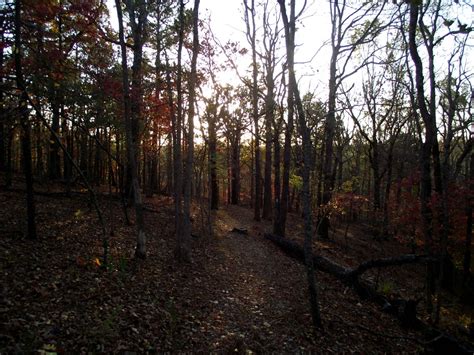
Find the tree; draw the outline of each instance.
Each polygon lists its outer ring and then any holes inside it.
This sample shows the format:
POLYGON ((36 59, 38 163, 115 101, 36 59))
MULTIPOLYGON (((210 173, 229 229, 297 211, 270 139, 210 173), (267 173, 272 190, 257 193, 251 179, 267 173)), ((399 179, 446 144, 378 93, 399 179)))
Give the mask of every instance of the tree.
POLYGON ((263 35, 264 54, 263 52, 260 57, 264 63, 265 73, 265 85, 266 87, 264 116, 265 114, 265 154, 264 177, 264 194, 262 215, 263 219, 271 219, 273 214, 272 183, 272 148, 274 140, 273 123, 275 119, 276 108, 275 107, 275 68, 277 64, 276 49, 277 51, 278 38, 280 31, 278 17, 273 25, 270 21, 271 13, 268 8, 268 0, 263 6, 263 12, 262 25, 264 30, 263 35))
POLYGON ((244 114, 244 108, 242 106, 248 94, 248 92, 244 86, 240 86, 236 88, 229 86, 223 89, 223 97, 225 100, 219 115, 221 119, 225 137, 229 143, 230 155, 230 203, 236 205, 240 204, 241 176, 241 139, 245 126, 245 122, 243 118, 244 114), (242 104, 231 111, 229 107, 234 102, 239 102, 242 104))
POLYGON ((23 133, 22 140, 22 150, 26 188, 27 222, 27 235, 29 239, 37 239, 35 216, 35 208, 32 169, 30 127, 28 107, 28 97, 23 74, 22 59, 22 39, 21 32, 22 20, 21 16, 22 8, 22 0, 15 0, 15 51, 14 50, 16 84, 20 95, 18 109, 20 116, 23 133))
POLYGON ((254 125, 254 129, 255 141, 254 145, 255 149, 255 168, 254 173, 255 189, 254 218, 257 222, 261 220, 261 197, 262 193, 261 188, 261 161, 260 140, 259 117, 258 100, 259 102, 258 89, 258 71, 257 58, 256 39, 257 31, 255 18, 256 14, 255 4, 255 0, 250 0, 250 6, 248 0, 244 0, 246 31, 247 39, 251 47, 252 59, 252 82, 251 87, 252 109, 252 117, 254 125))
POLYGON ((302 192, 303 196, 304 226, 304 256, 308 283, 311 311, 314 329, 316 329, 322 326, 321 320, 315 278, 312 250, 312 217, 311 204, 310 181, 311 153, 311 143, 309 131, 306 122, 305 114, 299 92, 294 69, 294 59, 295 39, 296 25, 295 0, 291 0, 290 5, 290 17, 288 18, 285 5, 284 0, 278 0, 282 15, 284 25, 287 53, 287 61, 289 81, 288 96, 292 96, 296 103, 300 133, 302 137, 303 151, 303 187, 302 192))
MULTIPOLYGON (((6 130, 4 106, 4 98, 3 91, 0 91, 0 171, 4 171, 6 167, 6 130)), ((4 44, 5 38, 5 26, 7 22, 6 19, 6 9, 4 8, 0 13, 0 42, 4 44)), ((3 74, 4 68, 4 48, 3 44, 0 48, 0 70, 3 74)), ((0 85, 3 85, 4 81, 4 77, 2 74, 0 77, 0 85)))
MULTIPOLYGON (((443 19, 442 10, 442 1, 437 1, 425 4, 411 3, 409 15, 409 32, 408 45, 415 72, 416 96, 417 105, 424 127, 424 140, 421 150, 421 188, 420 195, 423 226, 423 233, 426 252, 429 256, 433 251, 434 244, 433 235, 433 218, 435 212, 439 212, 441 224, 441 255, 443 260, 440 265, 443 265, 447 255, 448 229, 447 202, 446 186, 449 166, 445 164, 444 171, 441 163, 439 146, 437 134, 437 113, 435 59, 434 51, 447 37, 456 34, 469 34, 473 29, 459 23, 459 30, 452 30, 450 22, 443 19), (419 53, 419 48, 425 48, 427 55, 427 76, 429 94, 425 93, 424 79, 425 75, 423 62, 419 53), (435 194, 441 198, 441 202, 438 208, 434 207, 430 201, 433 195, 432 190, 431 173, 433 173, 435 194), (419 46, 417 39, 417 30, 421 34, 423 46, 419 46), (431 14, 431 22, 427 25, 424 20, 431 14), (442 24, 446 24, 447 29, 441 34, 442 24)), ((426 295, 428 311, 432 311, 432 294, 435 290, 436 286, 434 282, 434 267, 433 263, 428 263, 426 279, 426 295)), ((439 318, 440 303, 438 297, 437 307, 434 316, 436 322, 439 318)), ((437 284, 440 284, 444 271, 442 266, 437 284)), ((445 154, 449 154, 449 147, 450 141, 449 132, 446 140, 448 150, 445 154)))
POLYGON ((353 7, 345 0, 330 1, 331 21, 332 26, 331 35, 331 45, 332 53, 330 58, 328 107, 325 126, 323 177, 322 205, 319 212, 318 233, 323 238, 329 238, 329 217, 326 208, 331 198, 334 186, 333 169, 334 152, 333 145, 336 126, 336 104, 338 91, 344 79, 348 78, 365 66, 366 62, 350 67, 348 65, 356 50, 360 46, 370 42, 386 27, 379 23, 379 17, 386 3, 380 5, 374 2, 365 2, 353 7), (348 38, 351 31, 354 35, 348 38))
POLYGON ((356 107, 345 92, 346 108, 349 112, 355 125, 368 145, 368 159, 372 170, 373 210, 373 219, 377 222, 379 210, 383 208, 384 219, 383 228, 388 224, 388 215, 387 206, 390 189, 394 146, 401 129, 407 121, 409 114, 404 114, 402 85, 404 72, 400 62, 393 59, 393 53, 389 52, 385 61, 380 65, 370 64, 365 67, 366 78, 362 84, 362 102, 361 107, 356 107), (387 182, 385 196, 382 195, 382 182, 385 175, 387 182))
POLYGON ((123 112, 125 125, 126 143, 127 149, 128 165, 130 166, 131 180, 131 185, 133 196, 136 217, 137 235, 137 243, 135 251, 135 256, 142 259, 146 257, 146 236, 144 228, 143 208, 138 176, 138 170, 136 161, 137 153, 136 155, 137 142, 133 142, 132 121, 131 117, 132 101, 129 88, 127 57, 122 16, 122 10, 120 0, 115 1, 119 26, 119 38, 121 50, 122 70, 123 100, 124 107, 123 112))
POLYGON ((199 51, 199 39, 198 35, 199 17, 199 8, 200 0, 194 0, 193 19, 193 40, 191 66, 191 71, 188 86, 188 135, 187 139, 188 147, 185 173, 184 200, 184 218, 183 235, 178 238, 176 254, 180 260, 189 261, 190 257, 191 220, 191 198, 192 178, 194 158, 194 131, 195 97, 195 91, 197 79, 197 59, 199 51))

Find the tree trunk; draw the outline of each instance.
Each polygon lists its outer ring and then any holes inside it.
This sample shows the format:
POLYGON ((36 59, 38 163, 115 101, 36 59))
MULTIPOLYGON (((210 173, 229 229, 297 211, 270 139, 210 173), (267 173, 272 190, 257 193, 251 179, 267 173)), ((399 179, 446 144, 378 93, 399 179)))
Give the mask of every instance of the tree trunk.
POLYGON ((5 184, 6 188, 10 188, 12 185, 13 164, 12 159, 12 148, 14 136, 15 132, 13 127, 9 127, 7 135, 6 153, 6 157, 5 178, 5 184))
POLYGON ((281 160, 280 153, 281 155, 281 148, 279 136, 275 131, 274 138, 274 201, 274 212, 273 233, 281 236, 280 226, 281 228, 281 220, 280 222, 281 214, 281 202, 280 198, 281 194, 281 174, 280 170, 281 160))
POLYGON ((22 150, 24 170, 26 185, 27 224, 27 235, 29 239, 37 239, 35 217, 35 207, 33 183, 31 149, 30 126, 28 108, 27 104, 28 100, 22 68, 22 54, 21 26, 22 22, 21 17, 21 11, 22 4, 21 0, 15 0, 15 46, 16 50, 14 52, 16 84, 19 91, 20 91, 19 108, 22 130, 23 128, 22 143, 22 150))
POLYGON ((473 218, 472 216, 473 212, 473 200, 472 194, 474 190, 474 153, 471 153, 470 157, 469 170, 469 180, 468 184, 470 193, 467 194, 466 213, 466 232, 465 247, 463 265, 463 273, 465 283, 469 278, 470 274, 471 262, 472 235, 473 230, 472 226, 473 218))
POLYGON ((229 141, 229 138, 226 138, 226 150, 227 170, 226 168, 227 174, 227 205, 231 204, 231 196, 232 190, 231 192, 232 185, 231 160, 231 145, 229 141))
MULTIPOLYGON (((173 116, 173 137, 174 177, 174 194, 175 216, 175 238, 179 241, 183 236, 183 210, 182 201, 183 183, 182 142, 183 104, 182 75, 182 53, 184 37, 184 4, 183 0, 179 0, 179 19, 178 42, 176 86, 177 94, 177 99, 176 112, 173 116)), ((172 98, 172 92, 170 74, 168 68, 168 87, 170 99, 172 98)), ((175 254, 180 259, 181 255, 175 254)), ((175 253, 178 251, 175 248, 175 253)))
MULTIPOLYGON (((48 163, 49 177, 51 180, 55 180, 61 177, 60 167, 60 163, 59 146, 52 134, 50 137, 49 159, 48 163)), ((52 109, 52 128, 55 134, 59 136, 59 131, 60 111, 57 96, 57 90, 53 89, 52 109)))
MULTIPOLYGON (((3 94, 3 90, 0 90, 0 171, 5 171, 6 163, 6 142, 7 138, 6 125, 6 118, 4 108, 3 94)), ((0 43, 4 43, 4 33, 5 29, 4 25, 5 17, 2 13, 0 16, 0 43)), ((4 47, 3 44, 0 48, 0 73, 4 73, 4 47)), ((3 83, 4 75, 0 75, 0 87, 3 87, 3 83)))
MULTIPOLYGON (((425 250, 427 255, 431 255, 432 251, 432 211, 430 206, 431 192, 431 160, 433 146, 433 142, 436 138, 436 131, 433 131, 432 117, 427 108, 425 101, 424 88, 423 65, 417 49, 416 38, 416 33, 419 10, 419 5, 411 2, 410 9, 409 36, 409 49, 412 60, 415 66, 416 76, 416 85, 417 103, 420 113, 425 125, 425 140, 422 144, 420 161, 421 181, 420 195, 421 207, 422 227, 425 245, 425 250)), ((428 312, 431 313, 432 309, 433 275, 433 264, 428 262, 426 277, 426 299, 428 312)))
POLYGON ((329 92, 328 105, 328 111, 326 116, 325 127, 324 145, 323 176, 322 206, 319 208, 318 215, 318 235, 325 239, 329 239, 329 234, 330 222, 328 214, 325 207, 329 204, 332 196, 332 191, 334 184, 332 171, 333 159, 333 145, 336 121, 335 115, 336 105, 336 63, 339 49, 334 46, 334 37, 333 40, 333 52, 331 57, 330 66, 329 92))
POLYGON ((373 203, 374 221, 376 221, 377 213, 379 211, 381 203, 381 180, 382 180, 380 172, 380 161, 378 144, 374 138, 373 143, 372 164, 373 176, 373 203))
MULTIPOLYGON (((53 180, 61 178, 61 169, 60 146, 54 137, 54 135, 60 135, 60 124, 61 108, 63 104, 62 83, 55 79, 51 79, 49 92, 51 100, 52 120, 52 127, 54 134, 51 134, 50 139, 49 166, 49 177, 53 180)), ((56 27, 57 25, 58 45, 57 49, 59 53, 58 60, 58 66, 60 70, 62 69, 63 53, 62 13, 58 11, 56 27)), ((59 6, 62 6, 61 1, 59 6)))
POLYGON ((258 102, 258 69, 257 65, 256 36, 255 11, 255 0, 250 0, 252 5, 248 6, 247 0, 244 0, 245 8, 245 17, 247 29, 247 36, 250 46, 251 44, 252 58, 252 87, 251 91, 252 103, 252 116, 255 132, 255 166, 254 175, 255 187, 254 210, 254 221, 261 221, 261 198, 262 194, 261 189, 261 162, 260 139, 259 121, 258 102))
POLYGON ((294 127, 294 100, 293 96, 288 94, 288 103, 287 124, 285 132, 285 136, 283 158, 282 188, 281 195, 280 204, 279 223, 275 231, 275 234, 284 237, 286 232, 286 223, 289 206, 290 193, 289 188, 289 181, 291 165, 291 143, 294 127))
MULTIPOLYGON (((36 135, 36 175, 42 180, 44 173, 43 153, 42 130, 41 126, 39 123, 35 125, 36 135)), ((40 121, 37 116, 38 122, 41 122, 40 121)))
POLYGON ((294 40, 295 32, 295 0, 291 0, 291 5, 290 20, 288 20, 284 0, 278 0, 281 10, 285 31, 289 80, 288 96, 293 96, 296 102, 298 113, 300 133, 302 137, 303 151, 303 187, 302 191, 303 195, 304 221, 304 253, 307 277, 311 310, 314 329, 322 327, 318 301, 312 251, 312 219, 311 202, 310 185, 311 149, 310 132, 306 124, 305 112, 301 100, 294 70, 294 52, 295 44, 294 40))
POLYGON ((137 242, 135 252, 135 256, 142 259, 146 257, 146 235, 144 229, 144 222, 141 196, 138 178, 138 173, 136 161, 136 153, 135 151, 136 147, 133 141, 132 134, 131 111, 131 99, 129 89, 127 58, 125 41, 120 0, 115 0, 119 25, 119 37, 121 50, 122 70, 123 93, 125 126, 128 161, 130 167, 132 188, 136 216, 137 236, 137 242))
POLYGON ((215 109, 210 113, 208 125, 209 124, 208 131, 209 129, 209 162, 210 184, 210 190, 211 210, 218 210, 219 200, 219 190, 217 174, 217 138, 216 125, 217 113, 215 109))
POLYGON ((191 71, 188 86, 188 92, 189 96, 188 101, 188 148, 185 175, 184 198, 184 209, 183 234, 178 237, 175 253, 179 260, 190 261, 191 217, 191 202, 192 186, 194 155, 194 125, 195 103, 195 90, 197 79, 197 69, 196 69, 199 46, 198 28, 199 22, 199 6, 200 0, 195 0, 193 12, 193 43, 191 65, 191 71))
POLYGON ((158 163, 159 155, 157 146, 158 144, 158 124, 155 119, 153 123, 153 133, 151 137, 151 156, 149 160, 148 183, 148 193, 150 197, 154 195, 152 194, 157 191, 157 182, 158 176, 157 178, 158 163))
POLYGON ((173 176, 174 176, 173 166, 172 161, 173 163, 173 152, 172 145, 173 139, 172 132, 170 131, 167 138, 168 143, 167 147, 166 158, 166 191, 168 195, 171 195, 174 188, 173 176))
MULTIPOLYGON (((250 207, 252 208, 254 207, 255 193, 255 188, 254 169, 255 165, 254 163, 255 159, 254 154, 255 150, 254 149, 254 140, 255 139, 251 138, 249 146, 250 152, 250 160, 251 158, 250 167, 250 207)), ((251 134, 253 133, 253 129, 251 127, 251 134)))
POLYGON ((382 237, 387 238, 389 235, 389 227, 390 223, 389 214, 389 210, 390 194, 392 183, 393 158, 393 149, 394 141, 390 143, 389 152, 387 160, 387 176, 385 188, 385 192, 383 206, 383 216, 382 233, 382 237))
POLYGON ((232 192, 231 203, 237 206, 240 202, 240 134, 240 130, 238 130, 235 136, 232 141, 231 152, 232 150, 231 157, 231 180, 232 186, 231 190, 232 192))
MULTIPOLYGON (((262 218, 268 220, 272 218, 272 145, 273 141, 272 132, 272 122, 274 119, 274 92, 273 71, 270 63, 267 66, 267 92, 265 100, 265 155, 264 178, 264 196, 262 218)), ((266 61, 270 62, 270 58, 266 61)))

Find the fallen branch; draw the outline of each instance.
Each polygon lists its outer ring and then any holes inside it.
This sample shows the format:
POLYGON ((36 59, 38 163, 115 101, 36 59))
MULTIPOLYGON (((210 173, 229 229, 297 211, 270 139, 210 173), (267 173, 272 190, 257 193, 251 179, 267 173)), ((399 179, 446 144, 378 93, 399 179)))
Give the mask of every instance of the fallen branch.
POLYGON ((357 277, 361 275, 370 269, 375 268, 379 268, 393 266, 397 266, 409 264, 421 263, 429 261, 434 261, 437 259, 435 258, 424 255, 407 254, 403 255, 394 257, 371 260, 365 262, 361 264, 350 272, 350 277, 357 277))
MULTIPOLYGON (((370 282, 359 277, 371 268, 382 267, 424 262, 430 258, 423 256, 419 256, 410 254, 391 258, 379 259, 367 261, 352 269, 340 265, 325 257, 317 255, 313 255, 313 262, 316 269, 331 274, 355 290, 362 299, 369 299, 383 307, 391 313, 397 316, 402 323, 407 326, 416 326, 417 322, 416 313, 416 302, 411 300, 389 300, 383 295, 378 292, 375 286, 370 282), (415 307, 407 307, 405 305, 415 303, 415 307)), ((277 245, 287 254, 303 262, 304 258, 303 248, 296 242, 271 234, 265 234, 265 238, 271 241, 277 245)))
MULTIPOLYGON (((329 273, 345 282, 354 283, 365 272, 373 268, 379 268, 393 266, 397 266, 409 264, 420 263, 436 260, 435 258, 424 255, 407 254, 389 258, 374 259, 364 262, 355 268, 351 269, 340 265, 325 257, 317 255, 313 255, 313 261, 316 267, 321 271, 329 273)), ((288 254, 303 261, 304 258, 303 248, 297 243, 287 239, 271 234, 265 234, 265 238, 273 242, 281 248, 288 254)))
MULTIPOLYGON (((351 270, 340 265, 334 263, 330 260, 322 256, 317 256, 313 255, 313 262, 316 268, 321 271, 329 273, 341 279, 346 279, 351 270)), ((304 261, 304 252, 302 247, 298 244, 290 240, 271 234, 265 234, 264 237, 277 245, 287 254, 301 261, 304 261)))
MULTIPOLYGON (((352 269, 340 265, 325 257, 313 255, 313 262, 315 267, 319 270, 335 276, 345 284, 355 289, 361 298, 367 298, 383 307, 383 311, 395 315, 401 322, 404 326, 417 327, 434 339, 421 343, 436 353, 472 353, 472 346, 464 344, 452 337, 420 321, 416 316, 416 306, 419 300, 405 300, 401 299, 389 300, 378 292, 371 282, 359 278, 362 274, 370 269, 375 268, 404 265, 418 263, 423 263, 432 260, 437 260, 436 258, 423 255, 417 255, 409 254, 395 257, 371 260, 367 261, 352 269)), ((281 237, 270 234, 264 234, 265 238, 271 241, 281 248, 288 255, 304 263, 304 257, 303 248, 297 243, 281 237)), ((368 331, 368 328, 358 326, 359 328, 368 331)), ((380 335, 371 330, 369 330, 376 335, 380 335)))
POLYGON ((234 228, 229 232, 234 233, 245 235, 248 235, 248 231, 247 229, 234 227, 234 228))

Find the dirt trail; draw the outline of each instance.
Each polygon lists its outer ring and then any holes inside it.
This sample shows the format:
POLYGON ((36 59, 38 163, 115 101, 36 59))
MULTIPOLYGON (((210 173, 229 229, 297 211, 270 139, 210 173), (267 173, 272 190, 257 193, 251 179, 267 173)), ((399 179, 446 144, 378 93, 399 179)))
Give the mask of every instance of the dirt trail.
POLYGON ((114 225, 114 234, 110 239, 110 266, 105 270, 95 264, 101 256, 100 230, 94 212, 88 209, 86 200, 79 195, 70 199, 62 196, 38 196, 38 229, 41 241, 29 242, 14 232, 19 229, 24 211, 23 193, 0 193, 0 223, 5 233, 0 243, 0 352, 36 352, 46 346, 61 352, 122 352, 126 350, 140 351, 207 352, 284 352, 315 351, 325 353, 358 352, 369 353, 414 351, 418 346, 409 339, 415 335, 400 328, 395 319, 383 313, 371 303, 361 301, 352 291, 330 276, 317 273, 322 318, 325 330, 312 335, 304 267, 285 255, 275 246, 263 238, 263 233, 271 227, 268 222, 254 222, 251 209, 226 205, 214 215, 214 237, 193 238, 191 264, 179 264, 172 255, 175 244, 172 201, 165 198, 149 200, 152 212, 145 213, 148 236, 148 256, 146 262, 137 262, 133 257, 135 227, 125 225, 119 201, 105 201, 107 225, 114 225), (235 227, 248 229, 247 235, 229 232, 235 227))
MULTIPOLYGON (((216 297, 220 294, 221 298, 216 300, 213 315, 227 332, 212 344, 212 348, 219 349, 222 345, 235 343, 235 348, 242 350, 247 348, 266 351, 281 350, 270 338, 279 337, 278 329, 287 324, 293 324, 299 322, 297 313, 299 306, 302 302, 300 289, 305 286, 301 277, 301 266, 292 260, 284 256, 264 241, 259 234, 263 233, 261 225, 252 222, 251 211, 242 208, 230 206, 229 208, 219 211, 216 217, 216 241, 215 255, 212 261, 207 267, 207 272, 212 275, 220 290, 216 290, 216 297), (231 231, 235 227, 247 229, 248 235, 239 234, 231 231), (294 278, 290 285, 289 277, 294 278)), ((292 344, 299 335, 290 332, 280 344, 290 349, 295 349, 296 344, 292 344)))
MULTIPOLYGON (((263 222, 257 223, 252 220, 252 210, 234 206, 228 206, 218 211, 216 217, 215 242, 212 260, 206 266, 206 272, 211 278, 216 287, 211 293, 215 299, 210 301, 213 306, 209 316, 214 325, 215 337, 209 346, 211 350, 223 349, 245 351, 289 351, 314 349, 332 351, 362 351, 387 349, 379 345, 380 338, 371 334, 362 334, 366 338, 363 344, 360 343, 360 328, 347 329, 347 325, 351 323, 365 325, 369 329, 379 329, 381 321, 390 328, 394 327, 397 332, 401 331, 395 322, 368 303, 361 302, 355 295, 336 280, 327 275, 318 274, 319 287, 321 295, 321 308, 327 331, 317 335, 316 341, 312 336, 310 327, 311 323, 306 293, 306 281, 303 266, 285 255, 277 248, 263 238, 263 233, 270 228, 270 224, 263 222), (247 229, 248 235, 231 232, 234 227, 247 229), (340 315, 348 323, 341 323, 340 315)), ((406 350, 409 342, 404 339, 391 340, 390 349, 406 350)))

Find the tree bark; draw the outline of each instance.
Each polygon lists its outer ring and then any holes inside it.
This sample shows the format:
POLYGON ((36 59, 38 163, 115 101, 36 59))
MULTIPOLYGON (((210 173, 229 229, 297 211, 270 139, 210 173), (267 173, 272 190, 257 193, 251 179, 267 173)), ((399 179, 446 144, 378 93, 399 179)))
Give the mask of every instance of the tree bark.
MULTIPOLYGON (((267 58, 267 76, 266 74, 267 91, 265 99, 265 155, 264 178, 264 196, 262 218, 267 220, 271 219, 272 215, 272 142, 273 144, 272 123, 274 120, 274 86, 273 69, 271 57, 267 58)), ((271 51, 266 56, 271 56, 271 51)))
POLYGON ((255 187, 254 212, 254 221, 261 221, 261 161, 259 120, 258 103, 258 83, 257 78, 258 74, 256 44, 255 4, 255 0, 250 0, 251 6, 248 5, 248 0, 244 0, 245 12, 245 18, 247 29, 247 35, 248 41, 251 46, 252 58, 252 85, 251 89, 252 105, 252 116, 255 132, 255 169, 254 173, 255 187))
MULTIPOLYGON (((322 174, 322 203, 318 210, 318 227, 317 234, 325 239, 329 239, 329 234, 330 222, 326 207, 331 199, 334 183, 332 179, 333 149, 333 145, 336 122, 335 114, 336 106, 336 93, 337 89, 336 76, 336 65, 339 52, 339 46, 337 43, 337 34, 336 19, 332 17, 332 31, 331 38, 332 52, 330 60, 328 110, 326 117, 324 132, 324 150, 322 174)), ((337 6, 338 0, 335 0, 334 4, 329 6, 337 6)))
MULTIPOLYGON (((409 51, 413 62, 415 66, 416 92, 417 105, 425 125, 425 140, 422 144, 420 161, 421 179, 420 199, 421 203, 422 227, 425 244, 425 251, 428 256, 432 251, 432 211, 430 206, 431 192, 431 158, 433 146, 433 142, 436 138, 436 131, 433 131, 433 118, 428 110, 425 101, 424 86, 423 65, 417 49, 416 38, 416 31, 419 12, 419 5, 411 2, 410 7, 409 36, 409 51)), ((433 273, 433 267, 432 263, 427 263, 426 286, 426 299, 428 311, 432 311, 433 273)))
MULTIPOLYGON (((174 183, 173 178, 174 174, 173 167, 173 163, 172 163, 174 159, 173 156, 173 135, 170 129, 167 139, 168 142, 166 152, 166 191, 168 195, 171 195, 174 190, 174 183)), ((170 98, 171 104, 173 104, 171 99, 170 98)))
POLYGON ((466 234, 464 255, 463 266, 464 281, 468 280, 471 273, 470 269, 471 267, 471 257, 472 237, 473 227, 472 229, 473 216, 473 205, 474 199, 472 196, 474 189, 474 153, 471 153, 470 157, 469 170, 469 179, 468 183, 470 194, 468 194, 466 208, 466 234))
MULTIPOLYGON (((0 171, 5 171, 6 163, 6 142, 7 138, 6 129, 6 120, 4 108, 3 94, 3 90, 0 90, 0 171)), ((5 29, 4 25, 5 19, 5 15, 1 14, 0 17, 0 42, 4 44, 4 33, 5 29)), ((4 46, 0 46, 0 72, 3 73, 4 71, 4 46)), ((0 87, 3 87, 3 83, 4 75, 0 75, 0 87)))
POLYGON ((283 163, 282 182, 280 204, 279 215, 277 219, 280 222, 274 226, 274 233, 281 236, 285 236, 286 230, 286 223, 289 206, 290 193, 289 188, 289 181, 291 165, 291 144, 294 127, 294 99, 292 95, 288 94, 288 102, 287 123, 285 133, 285 137, 283 153, 283 163))
POLYGON ((194 156, 194 125, 195 103, 195 90, 197 79, 197 60, 199 49, 199 39, 198 35, 199 17, 199 8, 200 0, 195 0, 193 12, 193 41, 191 65, 191 71, 188 86, 188 105, 188 148, 185 175, 184 198, 184 207, 183 234, 178 237, 175 254, 178 255, 178 259, 185 261, 190 261, 191 218, 191 201, 193 172, 194 156))
MULTIPOLYGON (((49 176, 51 180, 61 179, 61 166, 60 147, 58 143, 54 138, 54 135, 60 135, 60 124, 61 108, 63 104, 62 83, 53 77, 50 83, 49 94, 50 94, 52 117, 52 128, 55 133, 50 135, 49 167, 49 176)), ((57 26, 58 44, 57 48, 59 52, 58 61, 59 70, 62 70, 63 54, 63 39, 62 12, 58 12, 56 26, 57 26)), ((63 6, 61 0, 58 5, 63 6)))
POLYGON ((217 97, 216 100, 215 105, 212 109, 209 115, 208 129, 209 131, 209 163, 210 185, 210 190, 211 210, 217 210, 219 206, 219 189, 217 173, 217 134, 216 130, 217 110, 217 97))
MULTIPOLYGON (((179 0, 179 19, 177 65, 176 87, 177 95, 177 105, 176 113, 173 120, 173 136, 174 140, 173 144, 174 168, 174 193, 175 215, 175 236, 176 240, 181 240, 183 233, 183 207, 182 203, 183 183, 182 135, 183 115, 183 100, 182 77, 182 54, 184 39, 184 0, 179 0)), ((169 94, 171 98, 171 84, 169 80, 169 94)), ((179 253, 174 255, 179 258, 179 253)))
POLYGON ((28 238, 33 240, 37 239, 35 216, 35 207, 33 181, 31 151, 31 140, 30 133, 31 129, 29 120, 29 116, 27 104, 28 100, 22 67, 22 48, 21 29, 22 21, 21 17, 22 5, 22 0, 15 0, 15 49, 14 54, 16 83, 17 87, 20 92, 19 106, 21 125, 23 130, 22 141, 22 150, 24 170, 26 185, 27 226, 27 234, 28 238))
POLYGON ((126 136, 126 140, 128 160, 128 164, 131 168, 132 189, 136 216, 137 236, 137 242, 135 252, 135 257, 143 259, 146 257, 146 236, 144 228, 144 224, 142 200, 139 186, 137 165, 135 160, 137 155, 135 151, 136 146, 133 141, 132 133, 131 112, 131 99, 129 89, 128 68, 122 16, 122 12, 120 0, 115 0, 119 25, 119 38, 121 50, 122 70, 123 99, 124 105, 124 116, 126 136))
MULTIPOLYGON (((279 132, 275 131, 273 136, 274 140, 274 195, 274 210, 273 233, 281 236, 281 230, 280 232, 281 224, 281 220, 280 222, 281 214, 281 170, 281 148, 279 136, 279 132)), ((280 114, 283 115, 283 113, 280 114)))
POLYGON ((231 181, 232 185, 231 192, 232 192, 231 201, 232 204, 237 205, 240 203, 240 184, 241 186, 240 179, 240 134, 242 133, 238 129, 232 141, 231 148, 231 181))
POLYGON ((304 255, 308 284, 310 302, 313 325, 315 329, 320 328, 322 325, 319 307, 314 268, 314 264, 312 252, 312 219, 311 202, 310 185, 311 149, 310 133, 306 123, 305 112, 301 100, 297 84, 294 68, 294 60, 295 38, 296 27, 295 8, 295 0, 291 0, 290 5, 290 20, 287 15, 284 0, 278 0, 280 6, 285 32, 289 81, 288 95, 293 97, 297 107, 300 133, 302 137, 303 151, 303 186, 302 190, 303 198, 304 220, 304 255))

